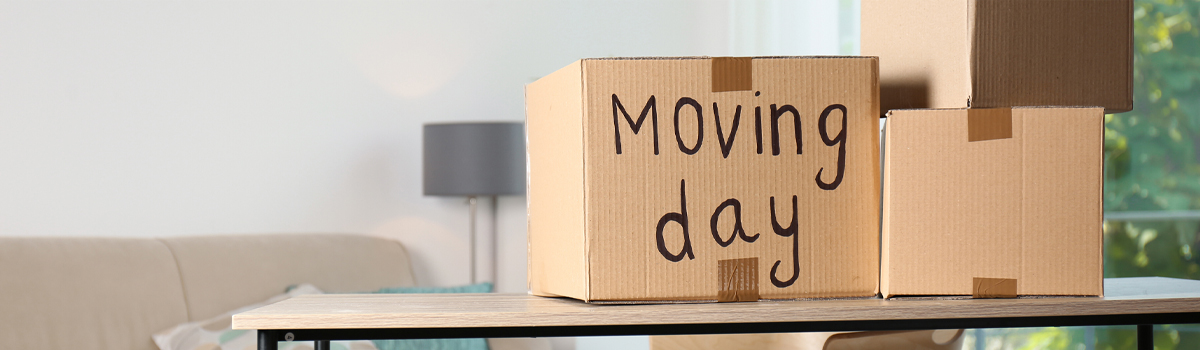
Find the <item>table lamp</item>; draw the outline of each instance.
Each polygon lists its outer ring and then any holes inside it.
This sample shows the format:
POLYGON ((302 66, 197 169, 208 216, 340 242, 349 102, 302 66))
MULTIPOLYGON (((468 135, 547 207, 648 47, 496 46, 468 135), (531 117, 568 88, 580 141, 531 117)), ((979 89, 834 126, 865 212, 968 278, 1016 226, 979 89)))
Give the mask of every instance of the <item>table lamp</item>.
POLYGON ((476 218, 477 196, 489 196, 491 203, 493 236, 491 242, 492 261, 491 265, 492 279, 496 279, 496 195, 521 195, 525 193, 525 149, 524 126, 523 122, 471 122, 467 123, 443 123, 425 124, 423 128, 423 194, 430 196, 467 196, 470 214, 470 279, 472 284, 477 283, 476 272, 476 218))

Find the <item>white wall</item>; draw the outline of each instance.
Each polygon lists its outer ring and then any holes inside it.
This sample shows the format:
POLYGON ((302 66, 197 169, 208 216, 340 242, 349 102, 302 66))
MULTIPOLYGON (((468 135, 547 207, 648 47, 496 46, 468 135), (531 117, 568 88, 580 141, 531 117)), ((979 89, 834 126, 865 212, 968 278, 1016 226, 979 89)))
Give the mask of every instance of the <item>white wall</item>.
MULTIPOLYGON (((420 284, 445 286, 467 283, 466 251, 467 209, 463 198, 426 197, 421 195, 420 126, 431 121, 523 120, 523 85, 582 57, 629 56, 847 54, 840 37, 839 6, 846 9, 846 0, 788 1, 96 1, 0 2, 0 236, 149 236, 266 232, 363 232, 397 237, 410 246, 420 284)), ((525 291, 525 200, 517 196, 500 198, 497 218, 500 243, 498 290, 508 292, 525 291)))

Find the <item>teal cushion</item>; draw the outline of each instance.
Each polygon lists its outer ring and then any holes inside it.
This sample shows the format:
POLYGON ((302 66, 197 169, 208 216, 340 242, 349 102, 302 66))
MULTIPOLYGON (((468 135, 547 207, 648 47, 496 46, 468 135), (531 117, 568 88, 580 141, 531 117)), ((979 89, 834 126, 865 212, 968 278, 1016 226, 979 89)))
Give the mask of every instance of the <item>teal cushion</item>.
POLYGON ((492 284, 487 282, 477 284, 452 287, 405 287, 383 288, 374 293, 394 294, 405 293, 488 293, 492 291, 492 284))
MULTIPOLYGON (((394 340, 372 340, 379 350, 488 350, 487 340, 480 338, 469 338, 467 339, 416 339, 394 340)), ((400 293, 487 293, 492 291, 492 284, 487 282, 477 284, 454 287, 408 287, 382 288, 374 293, 400 293)))
POLYGON ((488 346, 486 340, 481 338, 471 338, 467 339, 425 339, 383 340, 374 340, 372 341, 379 350, 487 350, 488 346))

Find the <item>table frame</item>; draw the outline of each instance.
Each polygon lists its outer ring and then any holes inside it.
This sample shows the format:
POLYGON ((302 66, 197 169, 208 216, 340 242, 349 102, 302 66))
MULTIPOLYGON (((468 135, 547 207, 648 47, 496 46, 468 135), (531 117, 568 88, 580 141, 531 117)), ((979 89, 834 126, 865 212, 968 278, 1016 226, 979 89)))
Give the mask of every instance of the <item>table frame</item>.
POLYGON ((1153 325, 1160 324, 1200 323, 1200 313, 1170 313, 1166 314, 1150 314, 978 319, 943 319, 876 321, 800 322, 639 325, 530 327, 448 328, 356 329, 308 329, 286 330, 258 330, 259 350, 276 350, 278 341, 315 341, 315 350, 328 350, 330 340, 466 338, 606 336, 643 335, 734 334, 763 333, 824 332, 981 328, 1096 326, 1137 325, 1138 350, 1153 350, 1153 325))
MULTIPOLYGON (((563 324, 558 321, 527 322, 520 326, 505 325, 506 322, 457 322, 458 317, 473 318, 472 313, 442 315, 438 324, 431 327, 414 327, 409 325, 426 324, 419 318, 391 324, 406 328, 352 328, 359 316, 367 317, 380 312, 387 315, 404 316, 405 311, 385 311, 392 302, 376 305, 383 309, 376 311, 375 307, 358 305, 359 310, 343 315, 341 310, 352 304, 341 304, 342 297, 331 296, 330 303, 316 302, 317 307, 297 314, 289 314, 287 306, 268 306, 235 316, 235 328, 241 317, 248 321, 282 312, 293 320, 342 314, 347 323, 320 323, 293 329, 259 329, 257 347, 261 350, 277 350, 278 341, 315 341, 315 350, 327 350, 331 340, 470 338, 602 336, 820 332, 877 331, 939 329, 1043 327, 1136 325, 1138 349, 1153 350, 1153 326, 1159 324, 1200 324, 1200 281, 1154 278, 1144 279, 1122 279, 1112 286, 1117 295, 1100 299, 1063 298, 1064 303, 1108 305, 1109 301, 1132 307, 1111 308, 1101 313, 1056 315, 1050 312, 1035 312, 999 313, 994 316, 965 315, 960 317, 955 313, 945 311, 946 303, 963 303, 965 309, 988 310, 992 308, 1018 305, 1022 308, 1052 306, 1063 303, 1055 301, 985 301, 959 300, 938 302, 944 309, 934 318, 905 318, 873 319, 860 317, 864 311, 873 314, 872 309, 857 308, 859 318, 843 320, 807 320, 795 318, 772 322, 771 317, 750 318, 751 321, 731 321, 719 323, 704 320, 709 316, 694 316, 684 320, 661 323, 611 324, 613 320, 595 321, 592 311, 602 314, 622 314, 627 306, 605 305, 563 304, 530 296, 520 296, 543 304, 567 305, 570 309, 586 311, 580 324, 563 324), (1136 303, 1122 302, 1122 298, 1133 299, 1136 303), (1129 286, 1135 286, 1142 291, 1130 291, 1129 286), (612 307, 613 312, 597 311, 612 307)), ((684 305, 662 305, 662 312, 688 312, 696 307, 684 305)), ((274 325, 288 325, 295 321, 273 321, 266 323, 246 323, 270 327, 274 325)), ((492 313, 506 319, 511 309, 504 311, 481 310, 477 313, 492 313)), ((841 304, 818 304, 835 311, 843 310, 841 304)), ((489 301, 490 295, 476 295, 476 300, 489 301)), ((751 310, 762 310, 763 305, 747 305, 751 310)), ((310 307, 319 299, 307 299, 310 307)), ((804 300, 789 303, 809 303, 804 300)))

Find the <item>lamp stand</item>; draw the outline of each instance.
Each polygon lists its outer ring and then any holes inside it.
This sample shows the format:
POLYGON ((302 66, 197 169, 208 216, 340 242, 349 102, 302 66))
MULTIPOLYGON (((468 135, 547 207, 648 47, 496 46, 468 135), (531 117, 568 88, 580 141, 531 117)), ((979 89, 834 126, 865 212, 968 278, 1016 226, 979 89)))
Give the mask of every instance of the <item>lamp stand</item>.
POLYGON ((491 239, 490 243, 491 255, 491 261, 490 265, 491 271, 492 286, 493 290, 496 290, 498 282, 498 275, 497 271, 498 259, 498 254, 497 250, 498 242, 497 215, 498 211, 497 198, 496 194, 490 197, 491 225, 491 239))
MULTIPOLYGON (((476 242, 477 220, 476 222, 477 211, 477 196, 468 196, 469 212, 470 217, 469 232, 469 249, 470 279, 472 285, 478 283, 476 268, 476 242)), ((491 217, 490 228, 492 234, 490 244, 491 262, 489 266, 494 289, 498 279, 497 264, 497 220, 496 221, 498 203, 496 195, 490 196, 490 207, 491 217)))
MULTIPOLYGON (((469 212, 470 216, 469 233, 470 257, 469 261, 470 267, 470 279, 472 285, 478 283, 476 269, 476 239, 477 223, 476 219, 477 213, 477 196, 468 196, 469 212)), ((490 196, 491 227, 492 237, 490 243, 490 252, 492 257, 490 267, 491 276, 493 284, 493 288, 498 279, 497 264, 497 218, 497 196, 494 195, 490 196)))
POLYGON ((476 223, 477 201, 477 196, 468 196, 469 212, 470 217, 469 226, 469 254, 470 280, 471 284, 477 283, 476 270, 476 223))

